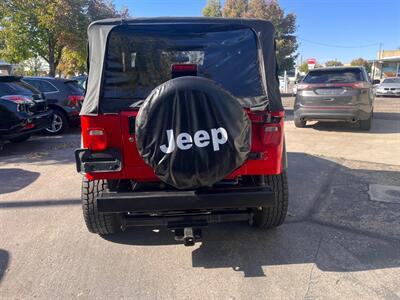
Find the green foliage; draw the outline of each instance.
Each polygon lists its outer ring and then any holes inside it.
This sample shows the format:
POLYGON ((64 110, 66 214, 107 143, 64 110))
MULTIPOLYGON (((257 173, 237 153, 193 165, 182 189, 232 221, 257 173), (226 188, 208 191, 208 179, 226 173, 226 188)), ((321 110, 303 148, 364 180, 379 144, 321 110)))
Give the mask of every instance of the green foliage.
MULTIPOLYGON (((119 15, 111 1, 105 0, 0 0, 0 57, 12 63, 18 63, 28 59, 41 57, 49 64, 49 76, 55 76, 56 70, 62 60, 65 66, 81 66, 80 62, 85 61, 86 43, 86 29, 89 23, 100 18, 113 17, 119 15), (75 63, 67 62, 71 58, 75 63)), ((64 67, 63 73, 77 71, 71 69, 66 72, 64 67)), ((121 14, 128 15, 126 9, 121 14)))
POLYGON ((308 64, 306 60, 305 62, 304 62, 300 65, 298 69, 300 72, 307 73, 308 71, 308 64))
POLYGON ((206 17, 221 17, 222 15, 221 3, 220 0, 208 0, 206 7, 204 7, 202 14, 206 17))
POLYGON ((292 70, 297 56, 294 54, 298 47, 296 36, 294 34, 296 30, 296 16, 292 13, 285 15, 284 10, 279 5, 278 1, 270 0, 271 1, 261 0, 252 0, 248 1, 244 0, 226 0, 223 9, 223 17, 241 17, 262 19, 271 21, 275 27, 276 31, 276 46, 277 50, 276 53, 278 65, 281 70, 292 70))
POLYGON ((329 60, 331 61, 327 61, 325 64, 326 67, 343 66, 343 63, 339 61, 335 60, 329 60))
POLYGON ((362 58, 359 58, 352 60, 350 64, 352 65, 350 66, 363 66, 369 74, 371 71, 372 63, 371 63, 366 60, 362 58))
POLYGON ((247 6, 248 2, 247 0, 226 0, 222 11, 222 16, 225 17, 229 17, 233 18, 244 17, 247 10, 247 6))

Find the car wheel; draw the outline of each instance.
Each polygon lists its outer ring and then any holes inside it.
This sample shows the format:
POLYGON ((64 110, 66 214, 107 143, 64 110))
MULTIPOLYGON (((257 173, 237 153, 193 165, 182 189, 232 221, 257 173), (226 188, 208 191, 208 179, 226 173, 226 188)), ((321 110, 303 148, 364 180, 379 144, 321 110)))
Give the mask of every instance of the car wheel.
POLYGON ((53 117, 51 125, 47 128, 46 129, 46 133, 50 134, 51 135, 58 135, 64 132, 68 125, 68 122, 66 117, 64 113, 58 109, 54 109, 53 112, 53 117))
POLYGON ((84 177, 82 181, 82 207, 84 219, 87 227, 90 232, 95 233, 102 235, 114 234, 121 230, 121 221, 119 215, 110 213, 102 213, 98 211, 97 202, 97 198, 102 192, 107 190, 107 182, 104 180, 96 180, 90 181, 84 177))
POLYGON ((359 120, 359 126, 361 130, 365 130, 366 131, 370 130, 372 121, 372 112, 371 114, 367 120, 359 120))
POLYGON ((294 123, 296 127, 300 128, 304 128, 306 125, 306 121, 299 118, 294 118, 294 123))
POLYGON ((265 176, 266 183, 271 187, 275 195, 276 203, 276 207, 262 207, 254 211, 253 220, 252 221, 253 226, 261 228, 273 228, 281 225, 284 221, 287 213, 289 196, 288 189, 288 184, 286 171, 284 171, 278 175, 273 175, 265 176))
POLYGON ((31 137, 30 134, 28 134, 26 135, 21 136, 14 138, 10 139, 9 138, 10 142, 17 143, 23 142, 27 140, 31 137))

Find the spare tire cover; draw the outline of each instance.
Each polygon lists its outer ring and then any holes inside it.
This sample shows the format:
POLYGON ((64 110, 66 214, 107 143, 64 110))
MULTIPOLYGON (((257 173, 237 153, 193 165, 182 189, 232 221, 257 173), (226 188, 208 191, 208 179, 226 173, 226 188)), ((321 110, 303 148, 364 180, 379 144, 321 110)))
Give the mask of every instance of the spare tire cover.
POLYGON ((163 181, 179 189, 187 189, 210 186, 222 179, 244 163, 250 151, 251 143, 251 123, 245 111, 236 98, 213 81, 204 78, 188 76, 173 79, 162 84, 153 90, 141 106, 136 119, 136 138, 138 150, 144 161, 151 166, 157 176, 163 181))

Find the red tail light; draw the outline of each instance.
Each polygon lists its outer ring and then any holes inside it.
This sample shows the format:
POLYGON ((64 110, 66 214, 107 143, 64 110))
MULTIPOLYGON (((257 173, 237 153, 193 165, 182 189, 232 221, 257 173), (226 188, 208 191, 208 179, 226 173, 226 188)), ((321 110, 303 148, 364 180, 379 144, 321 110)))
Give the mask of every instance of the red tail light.
POLYGON ((105 150, 107 147, 107 139, 105 130, 101 128, 88 128, 87 131, 87 139, 86 143, 88 148, 92 150, 98 151, 105 150))
POLYGON ((174 64, 173 63, 171 72, 196 72, 197 74, 197 64, 174 64))
POLYGON ((71 95, 69 96, 68 97, 68 106, 78 106, 79 102, 80 102, 84 100, 84 96, 80 95, 71 95))
POLYGON ((283 111, 275 113, 272 113, 268 116, 269 122, 265 123, 262 128, 263 132, 262 133, 262 142, 264 146, 268 146, 273 145, 275 146, 280 144, 281 143, 282 135, 282 129, 284 122, 284 113, 283 111))
POLYGON ((369 84, 364 82, 358 82, 350 84, 351 87, 355 89, 364 89, 369 88, 369 84))
POLYGON ((310 89, 311 87, 311 85, 309 84, 298 84, 297 87, 297 91, 310 89))
POLYGON ((15 102, 21 104, 28 102, 30 102, 32 99, 30 97, 21 95, 9 95, 1 97, 3 99, 15 102))

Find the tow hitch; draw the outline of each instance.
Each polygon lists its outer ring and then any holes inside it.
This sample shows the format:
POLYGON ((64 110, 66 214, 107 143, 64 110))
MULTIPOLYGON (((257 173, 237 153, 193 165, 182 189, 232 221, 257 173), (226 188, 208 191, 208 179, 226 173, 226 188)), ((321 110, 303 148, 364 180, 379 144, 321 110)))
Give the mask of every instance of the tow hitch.
POLYGON ((175 236, 175 240, 178 241, 183 242, 185 246, 194 246, 194 245, 196 241, 200 241, 202 237, 202 233, 200 228, 184 227, 186 228, 180 229, 176 229, 174 230, 175 236))

